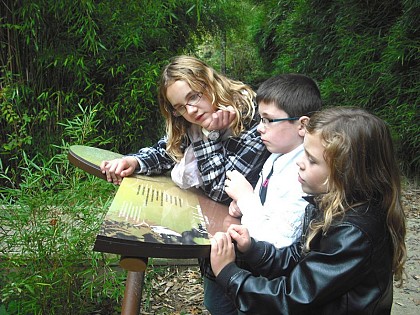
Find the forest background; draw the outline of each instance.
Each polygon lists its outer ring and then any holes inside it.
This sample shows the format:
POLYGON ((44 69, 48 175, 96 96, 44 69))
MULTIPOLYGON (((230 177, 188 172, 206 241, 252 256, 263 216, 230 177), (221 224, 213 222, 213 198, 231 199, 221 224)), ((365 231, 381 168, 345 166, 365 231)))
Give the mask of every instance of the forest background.
POLYGON ((418 180, 420 166, 419 83, 419 54, 420 2, 415 0, 266 0, 208 0, 128 0, 124 1, 64 0, 0 0, 0 208, 0 314, 84 314, 116 304, 122 299, 124 275, 111 268, 116 259, 91 251, 96 233, 116 188, 81 172, 67 163, 67 148, 75 144, 91 145, 124 153, 133 152, 144 146, 151 145, 164 134, 163 122, 158 109, 156 88, 162 67, 175 55, 187 54, 196 56, 227 76, 247 83, 254 87, 272 75, 291 72, 307 74, 319 83, 325 106, 358 106, 368 109, 387 121, 392 130, 402 171, 408 181, 418 180))

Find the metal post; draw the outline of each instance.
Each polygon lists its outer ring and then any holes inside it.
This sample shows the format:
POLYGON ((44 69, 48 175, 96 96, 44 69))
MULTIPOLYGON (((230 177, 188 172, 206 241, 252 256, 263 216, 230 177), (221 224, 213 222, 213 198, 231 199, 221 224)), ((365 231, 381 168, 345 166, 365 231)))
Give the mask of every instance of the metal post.
POLYGON ((147 265, 147 258, 131 257, 122 257, 120 261, 120 266, 125 269, 128 270, 123 300, 122 307, 121 315, 139 315, 140 311, 145 272, 147 265))

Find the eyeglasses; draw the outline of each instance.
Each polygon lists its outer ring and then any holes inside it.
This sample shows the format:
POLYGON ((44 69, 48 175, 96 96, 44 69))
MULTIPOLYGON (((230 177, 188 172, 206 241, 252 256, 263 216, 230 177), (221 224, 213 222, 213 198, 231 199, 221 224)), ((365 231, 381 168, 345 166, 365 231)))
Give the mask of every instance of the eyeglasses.
POLYGON ((280 118, 278 119, 271 119, 263 117, 260 117, 260 123, 267 127, 269 123, 285 121, 292 121, 299 120, 299 117, 280 118))
POLYGON ((185 114, 187 110, 186 107, 187 106, 196 106, 200 101, 203 95, 203 93, 201 92, 199 93, 193 93, 189 98, 186 104, 178 107, 173 110, 172 113, 175 117, 179 117, 185 114))

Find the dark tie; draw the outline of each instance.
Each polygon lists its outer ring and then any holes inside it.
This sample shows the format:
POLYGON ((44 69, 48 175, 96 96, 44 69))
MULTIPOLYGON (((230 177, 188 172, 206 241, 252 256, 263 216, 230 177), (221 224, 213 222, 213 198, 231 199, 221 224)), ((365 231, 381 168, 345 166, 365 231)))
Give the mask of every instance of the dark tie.
POLYGON ((261 185, 259 193, 260 197, 260 198, 262 205, 264 205, 266 198, 267 189, 270 178, 273 172, 274 164, 273 162, 273 165, 269 173, 264 181, 261 185))

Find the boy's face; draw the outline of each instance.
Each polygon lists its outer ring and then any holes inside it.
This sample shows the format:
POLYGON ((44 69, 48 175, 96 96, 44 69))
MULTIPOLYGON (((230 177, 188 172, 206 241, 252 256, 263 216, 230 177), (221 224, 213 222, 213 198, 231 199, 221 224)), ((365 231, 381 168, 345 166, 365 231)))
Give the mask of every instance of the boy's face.
POLYGON ((302 186, 302 190, 306 193, 314 195, 322 194, 327 192, 327 180, 329 173, 329 169, 324 157, 324 147, 322 144, 320 133, 310 134, 306 133, 304 140, 304 151, 305 153, 301 159, 297 164, 299 166, 298 179, 302 186))
MULTIPOLYGON (((260 122, 257 128, 258 132, 261 134, 261 138, 270 153, 280 153, 285 154, 290 152, 303 143, 304 127, 299 119, 293 121, 289 121, 269 122, 265 125, 260 122)), ((259 115, 263 118, 273 119, 288 118, 286 112, 280 109, 273 103, 266 103, 263 101, 259 103, 259 115)))

